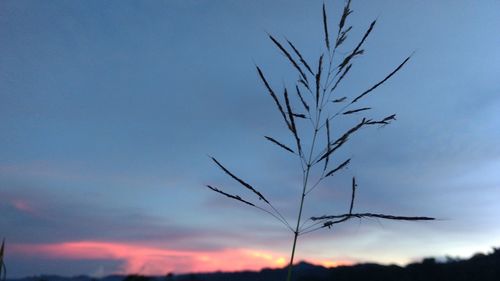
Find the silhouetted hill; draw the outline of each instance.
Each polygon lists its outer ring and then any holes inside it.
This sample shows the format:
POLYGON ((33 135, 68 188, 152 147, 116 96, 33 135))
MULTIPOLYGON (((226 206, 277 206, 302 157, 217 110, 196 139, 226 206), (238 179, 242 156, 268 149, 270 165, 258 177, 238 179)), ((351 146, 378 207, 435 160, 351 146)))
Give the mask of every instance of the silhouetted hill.
MULTIPOLYGON (((327 268, 302 262, 294 266, 294 281, 301 281, 449 281, 500 281, 500 248, 495 248, 490 254, 477 254, 469 259, 464 260, 448 258, 442 263, 433 258, 427 258, 419 263, 413 263, 403 267, 392 265, 387 266, 375 264, 360 264, 352 266, 344 266, 332 268, 327 268)), ((285 280, 287 271, 283 269, 264 269, 258 272, 253 271, 231 272, 221 272, 198 274, 169 275, 162 277, 150 277, 137 275, 123 276, 114 275, 99 279, 83 276, 68 278, 56 276, 40 276, 9 280, 13 281, 101 281, 276 281, 285 280)))

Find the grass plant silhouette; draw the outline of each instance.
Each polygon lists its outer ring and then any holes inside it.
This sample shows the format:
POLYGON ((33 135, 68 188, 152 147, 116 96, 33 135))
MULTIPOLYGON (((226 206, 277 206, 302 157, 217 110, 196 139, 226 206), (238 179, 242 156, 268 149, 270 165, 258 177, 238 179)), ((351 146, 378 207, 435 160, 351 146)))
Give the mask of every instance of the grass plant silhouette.
POLYGON ((346 143, 362 129, 375 126, 383 127, 396 120, 396 114, 391 114, 381 118, 373 118, 365 116, 373 108, 362 104, 366 97, 400 71, 410 59, 411 55, 405 58, 387 74, 379 78, 380 80, 357 95, 351 96, 338 95, 338 86, 345 81, 357 58, 364 54, 363 46, 376 25, 376 20, 372 21, 355 47, 344 56, 339 58, 338 48, 343 46, 353 27, 347 24, 351 12, 351 0, 346 0, 334 39, 330 35, 330 27, 325 3, 322 8, 322 16, 324 39, 324 52, 318 56, 316 66, 306 60, 297 47, 287 39, 285 45, 271 35, 267 36, 297 72, 297 79, 292 88, 295 93, 293 97, 285 86, 281 96, 276 92, 260 67, 256 65, 257 73, 277 109, 286 128, 289 132, 292 145, 271 136, 264 136, 268 141, 294 156, 300 161, 303 178, 297 217, 292 225, 275 206, 256 188, 233 173, 215 158, 211 157, 212 161, 225 173, 251 192, 259 199, 257 203, 234 194, 230 194, 212 185, 207 185, 211 190, 248 206, 256 208, 272 216, 281 223, 293 234, 291 255, 288 266, 287 281, 292 280, 292 272, 298 238, 302 235, 326 228, 331 229, 336 225, 354 218, 371 218, 414 221, 431 220, 435 218, 420 216, 405 216, 374 213, 355 213, 354 209, 357 187, 356 180, 353 176, 351 183, 351 196, 349 208, 345 213, 313 217, 303 220, 303 210, 306 197, 325 180, 335 175, 350 164, 351 159, 336 159, 336 154, 346 143), (363 115, 348 129, 338 133, 333 131, 331 124, 339 119, 351 118, 363 115), (295 98, 299 108, 292 106, 291 98, 295 98), (309 128, 298 122, 306 122, 309 128))
POLYGON ((2 242, 0 249, 0 280, 6 280, 6 273, 7 275, 6 267, 4 261, 5 243, 5 239, 3 239, 2 242))

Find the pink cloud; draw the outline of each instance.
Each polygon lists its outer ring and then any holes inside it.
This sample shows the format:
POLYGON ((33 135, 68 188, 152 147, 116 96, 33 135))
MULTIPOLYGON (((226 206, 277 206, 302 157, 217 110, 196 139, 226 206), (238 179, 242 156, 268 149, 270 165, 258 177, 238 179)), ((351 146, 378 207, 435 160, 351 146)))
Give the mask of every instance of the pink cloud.
POLYGON ((123 266, 118 273, 164 274, 168 272, 204 272, 220 270, 229 271, 251 269, 259 269, 265 267, 284 266, 284 257, 280 254, 264 251, 257 251, 242 249, 229 249, 218 251, 188 251, 172 250, 134 244, 115 243, 109 242, 81 241, 73 242, 49 244, 23 245, 14 245, 12 251, 23 255, 42 256, 49 258, 84 259, 106 259, 123 261, 123 266))
MULTIPOLYGON (((271 268, 284 267, 287 263, 287 255, 275 252, 262 250, 241 248, 235 249, 226 249, 214 251, 191 251, 166 249, 136 244, 90 241, 79 241, 77 242, 56 243, 52 244, 13 245, 11 250, 17 254, 49 258, 60 258, 81 260, 90 259, 105 259, 122 261, 122 267, 115 273, 128 274, 134 273, 154 275, 164 274, 168 272, 184 273, 191 272, 231 271, 250 270, 258 270, 264 268, 271 268)), ((332 261, 312 261, 318 264, 328 266, 339 265, 332 261)))
POLYGON ((17 210, 23 212, 33 214, 35 214, 35 209, 27 201, 19 199, 15 199, 11 201, 12 206, 17 210))

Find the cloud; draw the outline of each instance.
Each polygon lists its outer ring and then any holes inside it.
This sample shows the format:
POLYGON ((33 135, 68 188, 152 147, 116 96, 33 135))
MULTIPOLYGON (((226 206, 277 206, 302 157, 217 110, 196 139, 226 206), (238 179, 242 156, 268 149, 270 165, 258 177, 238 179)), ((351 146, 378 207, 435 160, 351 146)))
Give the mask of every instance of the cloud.
POLYGON ((24 200, 18 199, 16 199, 11 201, 12 206, 17 210, 23 212, 28 213, 35 214, 35 210, 32 205, 28 202, 24 200))
MULTIPOLYGON (((286 267, 288 256, 282 253, 264 250, 247 248, 234 248, 209 251, 177 250, 160 247, 155 247, 134 243, 121 243, 97 241, 76 241, 72 242, 45 244, 17 244, 11 246, 11 252, 15 255, 52 259, 85 260, 118 260, 122 264, 113 273, 130 274, 135 273, 156 275, 171 272, 181 273, 194 272, 228 271, 251 270, 258 270, 264 268, 286 267)), ((313 261, 327 266, 338 265, 339 262, 329 260, 313 261)))
MULTIPOLYGON (((126 274, 140 274, 159 275, 171 272, 179 273, 225 271, 258 270, 265 268, 277 268, 287 266, 288 256, 282 253, 273 251, 249 248, 231 248, 209 251, 179 250, 161 247, 156 247, 135 243, 122 243, 99 241, 75 241, 71 242, 46 244, 18 244, 12 245, 10 251, 17 256, 34 257, 47 259, 88 260, 110 260, 119 261, 121 265, 112 272, 103 272, 103 268, 98 268, 100 275, 113 273, 126 274)), ((350 261, 318 260, 311 260, 311 262, 327 266, 350 264, 350 261)))

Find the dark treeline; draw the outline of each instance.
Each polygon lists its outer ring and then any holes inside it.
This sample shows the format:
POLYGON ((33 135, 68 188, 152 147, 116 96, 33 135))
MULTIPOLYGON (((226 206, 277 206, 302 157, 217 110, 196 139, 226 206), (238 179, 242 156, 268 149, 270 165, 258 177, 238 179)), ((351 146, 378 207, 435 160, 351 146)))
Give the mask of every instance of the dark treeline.
MULTIPOLYGON (((330 268, 303 263, 297 264, 294 268, 295 275, 293 279, 297 281, 415 281, 500 281, 500 248, 494 248, 490 254, 477 254, 467 260, 448 258, 444 261, 438 261, 433 258, 426 258, 422 262, 410 264, 404 267, 393 265, 386 266, 375 264, 360 264, 352 266, 345 266, 330 268)), ((67 278, 52 276, 32 277, 15 280, 18 281, 135 281, 273 281, 286 280, 286 268, 282 269, 265 269, 258 272, 247 271, 241 272, 220 272, 201 274, 189 274, 177 275, 171 274, 161 277, 151 277, 138 275, 120 276, 110 276, 98 279, 82 276, 71 278, 67 278)))
MULTIPOLYGON (((303 263, 298 264, 295 269, 296 274, 294 280, 299 281, 411 281, 480 281, 500 281, 500 248, 496 248, 489 254, 477 254, 466 260, 447 258, 446 261, 440 262, 433 258, 427 258, 419 263, 413 263, 403 267, 392 265, 387 266, 375 264, 360 264, 352 266, 346 266, 331 268, 330 269, 303 263)), ((174 280, 179 281, 188 281, 192 280, 207 281, 268 281, 285 280, 286 274, 286 269, 268 270, 257 272, 221 273, 217 273, 198 275, 187 275, 179 276, 174 280)))

